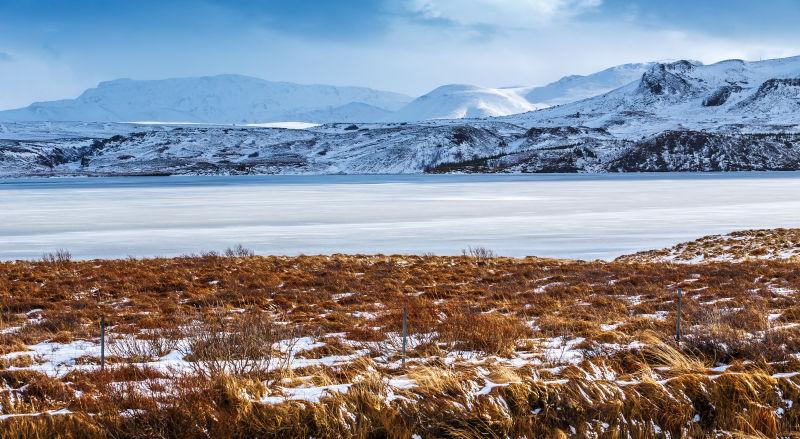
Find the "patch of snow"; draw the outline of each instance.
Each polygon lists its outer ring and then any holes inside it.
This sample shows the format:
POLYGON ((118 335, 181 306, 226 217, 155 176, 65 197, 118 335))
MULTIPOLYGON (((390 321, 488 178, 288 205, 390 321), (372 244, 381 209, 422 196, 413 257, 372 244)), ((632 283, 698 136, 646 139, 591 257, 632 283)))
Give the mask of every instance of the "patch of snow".
POLYGON ((284 396, 267 396, 261 399, 261 402, 267 404, 276 404, 287 401, 299 400, 314 403, 319 402, 321 398, 329 396, 333 393, 346 393, 353 384, 338 384, 334 385, 311 387, 281 388, 281 392, 285 394, 284 396))
POLYGON ((566 339, 562 337, 555 337, 545 343, 544 357, 548 362, 557 364, 564 363, 578 364, 584 359, 582 351, 573 347, 581 343, 586 339, 579 337, 572 339, 566 339))
POLYGON ((32 417, 48 415, 49 416, 54 416, 70 414, 73 413, 67 409, 57 409, 55 410, 50 410, 42 412, 29 413, 11 414, 0 414, 0 420, 3 420, 16 417, 32 417))
POLYGON ((639 314, 638 317, 647 318, 657 320, 665 320, 669 313, 668 311, 656 311, 655 313, 649 314, 639 314))
POLYGON ((282 128, 286 129, 303 130, 319 126, 321 125, 316 123, 302 122, 267 122, 269 123, 247 124, 243 125, 249 127, 272 128, 282 128))

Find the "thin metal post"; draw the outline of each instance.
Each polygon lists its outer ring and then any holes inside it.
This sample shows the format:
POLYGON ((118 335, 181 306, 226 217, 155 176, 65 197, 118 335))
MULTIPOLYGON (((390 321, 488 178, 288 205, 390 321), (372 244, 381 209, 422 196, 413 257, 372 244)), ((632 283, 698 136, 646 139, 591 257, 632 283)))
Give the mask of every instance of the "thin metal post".
POLYGON ((678 289, 677 303, 676 314, 676 340, 679 345, 681 341, 681 316, 682 294, 682 290, 678 289))
POLYGON ((402 317, 402 366, 405 366, 406 351, 407 341, 407 309, 404 307, 402 317))
POLYGON ((100 339, 101 345, 100 356, 100 360, 101 370, 104 370, 105 360, 105 332, 106 326, 105 317, 101 316, 100 326, 101 334, 100 339))

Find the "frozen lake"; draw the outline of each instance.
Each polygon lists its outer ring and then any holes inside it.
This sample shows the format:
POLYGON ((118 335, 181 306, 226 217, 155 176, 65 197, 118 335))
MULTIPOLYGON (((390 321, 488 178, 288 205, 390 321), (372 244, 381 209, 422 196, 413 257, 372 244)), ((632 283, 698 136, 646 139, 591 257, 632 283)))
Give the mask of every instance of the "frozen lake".
POLYGON ((413 253, 458 254, 468 246, 483 246, 503 255, 519 256, 532 255, 588 259, 609 258, 639 250, 662 247, 708 234, 729 232, 737 229, 800 226, 800 173, 781 173, 585 175, 284 176, 79 178, 0 180, 0 259, 29 259, 57 249, 68 249, 77 258, 167 256, 223 249, 240 243, 260 254, 381 253, 413 253))

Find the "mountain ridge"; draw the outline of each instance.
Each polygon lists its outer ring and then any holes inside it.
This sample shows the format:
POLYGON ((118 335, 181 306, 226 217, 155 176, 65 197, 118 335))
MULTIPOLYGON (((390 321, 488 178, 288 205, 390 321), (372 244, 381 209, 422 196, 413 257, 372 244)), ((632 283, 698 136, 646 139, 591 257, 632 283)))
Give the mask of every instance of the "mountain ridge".
POLYGON ((236 124, 295 121, 316 123, 397 121, 402 122, 437 119, 505 116, 596 95, 630 82, 632 73, 642 71, 649 63, 616 66, 588 75, 572 75, 543 86, 494 88, 457 84, 443 85, 415 99, 402 94, 359 87, 313 84, 305 85, 282 81, 273 81, 237 74, 140 80, 123 78, 100 82, 97 86, 84 91, 76 98, 34 103, 22 108, 0 111, 0 121, 47 121, 126 122, 146 121, 236 124))
POLYGON ((311 112, 322 114, 327 110, 334 110, 353 103, 359 103, 390 111, 397 110, 413 98, 405 95, 361 87, 318 85, 305 85, 286 82, 270 81, 242 75, 225 74, 212 76, 150 80, 121 79, 101 82, 98 86, 85 91, 75 99, 36 103, 24 108, 0 112, 0 121, 71 121, 116 122, 148 121, 214 123, 255 123, 292 120, 294 116, 311 112))
POLYGON ((800 124, 800 109, 795 105, 799 96, 795 82, 789 81, 800 77, 800 56, 787 58, 750 62, 739 60, 728 60, 706 65, 684 60, 667 63, 654 63, 639 80, 601 95, 550 108, 506 117, 502 120, 526 126, 552 126, 575 125, 604 128, 626 138, 651 134, 670 129, 685 128, 714 130, 742 123, 754 127, 767 127, 774 124, 800 124), (754 113, 740 104, 748 102, 761 104, 754 113), (771 102, 762 102, 769 97, 771 102), (762 90, 768 84, 773 85, 762 90))
MULTIPOLYGON (((686 60, 651 64, 639 79, 600 95, 567 104, 509 116, 405 122, 331 123, 300 130, 222 126, 182 126, 115 124, 0 123, 0 160, 0 176, 59 175, 202 174, 320 174, 482 172, 664 172, 800 170, 800 57, 754 62, 728 60, 708 65, 686 60)), ((451 84, 433 93, 433 97, 461 93, 461 101, 450 99, 422 110, 450 111, 456 101, 466 117, 470 110, 485 101, 472 102, 475 94, 488 93, 493 97, 518 97, 519 89, 493 89, 451 84)), ((337 110, 347 115, 376 113, 374 108, 359 104, 346 104, 337 110)))

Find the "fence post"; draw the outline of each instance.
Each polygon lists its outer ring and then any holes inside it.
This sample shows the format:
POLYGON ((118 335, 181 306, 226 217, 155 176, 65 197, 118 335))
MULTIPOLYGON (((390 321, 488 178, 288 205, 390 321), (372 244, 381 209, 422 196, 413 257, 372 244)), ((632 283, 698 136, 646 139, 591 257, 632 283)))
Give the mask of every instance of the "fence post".
POLYGON ((106 326, 105 317, 101 315, 100 326, 101 333, 100 340, 101 346, 100 355, 100 359, 101 371, 104 370, 105 360, 105 332, 106 326))
POLYGON ((406 353, 407 339, 407 309, 404 307, 402 317, 402 366, 405 366, 406 353))
POLYGON ((682 291, 679 287, 678 292, 677 300, 676 319, 676 340, 679 345, 681 341, 681 315, 682 295, 682 291))

